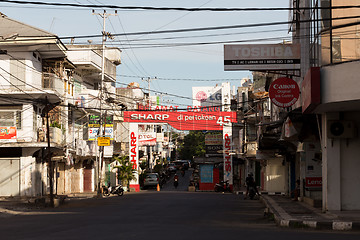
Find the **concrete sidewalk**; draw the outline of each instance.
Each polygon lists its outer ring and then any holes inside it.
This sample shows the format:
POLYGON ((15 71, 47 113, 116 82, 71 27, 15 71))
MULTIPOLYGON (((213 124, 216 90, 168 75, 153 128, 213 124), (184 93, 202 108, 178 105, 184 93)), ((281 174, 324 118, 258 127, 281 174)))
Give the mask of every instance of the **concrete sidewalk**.
POLYGON ((316 229, 339 230, 353 230, 360 231, 360 211, 340 211, 323 213, 321 209, 312 207, 302 202, 297 201, 293 201, 288 197, 281 195, 261 195, 260 199, 266 206, 268 211, 274 215, 275 222, 280 226, 285 227, 307 227, 316 229))

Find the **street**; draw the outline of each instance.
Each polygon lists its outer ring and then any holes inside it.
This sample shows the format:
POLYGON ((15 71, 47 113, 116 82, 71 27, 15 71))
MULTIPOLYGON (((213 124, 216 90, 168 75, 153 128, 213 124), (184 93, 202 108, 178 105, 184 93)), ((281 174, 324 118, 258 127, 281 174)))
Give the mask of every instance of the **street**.
POLYGON ((231 194, 176 191, 163 191, 150 190, 137 193, 128 193, 121 197, 115 197, 100 199, 90 199, 71 202, 55 209, 40 210, 36 213, 7 217, 0 217, 0 231, 2 240, 13 239, 154 239, 270 239, 327 239, 359 239, 359 234, 352 232, 343 232, 280 228, 271 220, 263 217, 264 206, 257 200, 244 200, 242 196, 231 194))

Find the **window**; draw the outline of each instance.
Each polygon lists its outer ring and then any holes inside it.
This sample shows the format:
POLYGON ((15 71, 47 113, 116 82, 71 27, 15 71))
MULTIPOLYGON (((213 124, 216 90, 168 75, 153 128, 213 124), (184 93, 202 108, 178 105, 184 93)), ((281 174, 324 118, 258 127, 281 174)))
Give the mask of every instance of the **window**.
POLYGON ((25 62, 24 60, 20 60, 10 59, 10 81, 12 85, 18 88, 24 88, 25 86, 25 62))
POLYGON ((6 127, 10 127, 15 126, 18 128, 16 129, 21 129, 21 125, 22 120, 21 111, 0 111, 0 118, 1 126, 6 127))

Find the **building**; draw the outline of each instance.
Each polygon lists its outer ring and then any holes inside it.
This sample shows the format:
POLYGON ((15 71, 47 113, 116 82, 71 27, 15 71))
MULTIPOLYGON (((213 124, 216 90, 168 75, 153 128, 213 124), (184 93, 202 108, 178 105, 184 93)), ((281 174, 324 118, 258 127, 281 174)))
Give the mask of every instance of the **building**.
MULTIPOLYGON (((0 196, 44 196, 50 192, 51 182, 54 194, 63 194, 94 191, 99 178, 98 171, 99 160, 97 145, 95 141, 96 134, 89 130, 89 120, 92 120, 94 125, 100 125, 96 121, 102 110, 107 119, 113 120, 113 115, 121 109, 113 101, 115 93, 116 67, 120 62, 120 50, 116 48, 106 48, 104 78, 103 88, 100 87, 102 82, 101 69, 102 53, 99 46, 88 45, 84 46, 65 46, 56 35, 44 31, 1 15, 1 38, 0 45, 1 49, 0 68, 1 77, 0 82, 0 113, 1 131, 5 133, 1 135, 0 156, 1 167, 0 174, 0 196)), ((111 162, 113 150, 111 146, 104 149, 106 163, 111 162)), ((112 122, 107 122, 106 131, 113 132, 112 122)), ((92 126, 97 133, 99 126, 92 126)))

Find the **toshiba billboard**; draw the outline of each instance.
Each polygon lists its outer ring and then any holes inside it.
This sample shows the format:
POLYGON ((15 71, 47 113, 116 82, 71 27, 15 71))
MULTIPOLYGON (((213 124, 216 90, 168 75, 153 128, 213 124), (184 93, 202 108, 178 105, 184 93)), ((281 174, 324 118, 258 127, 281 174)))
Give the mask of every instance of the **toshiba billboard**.
POLYGON ((250 45, 224 45, 224 71, 241 70, 296 70, 300 69, 300 44, 254 44, 250 45))

